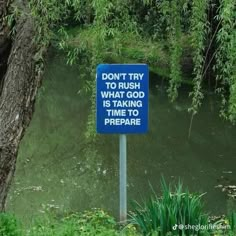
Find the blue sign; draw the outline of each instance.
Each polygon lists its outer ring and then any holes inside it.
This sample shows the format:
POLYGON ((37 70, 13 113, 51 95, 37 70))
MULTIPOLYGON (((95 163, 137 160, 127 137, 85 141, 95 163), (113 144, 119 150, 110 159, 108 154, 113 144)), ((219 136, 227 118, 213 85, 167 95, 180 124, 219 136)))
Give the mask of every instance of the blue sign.
POLYGON ((147 64, 100 64, 97 68, 97 84, 96 105, 97 113, 96 111, 97 132, 100 133, 126 134, 131 133, 146 133, 148 129, 148 110, 149 72, 147 64))

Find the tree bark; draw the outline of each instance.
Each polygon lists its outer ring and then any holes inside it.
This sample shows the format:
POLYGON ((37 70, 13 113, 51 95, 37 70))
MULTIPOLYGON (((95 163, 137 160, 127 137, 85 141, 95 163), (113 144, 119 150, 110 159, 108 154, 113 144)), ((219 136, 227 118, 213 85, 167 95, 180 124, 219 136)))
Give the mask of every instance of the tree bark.
MULTIPOLYGON (((33 18, 28 15, 30 14, 24 14, 16 21, 16 34, 13 40, 9 56, 7 58, 7 66, 6 71, 2 77, 2 89, 0 92, 0 211, 4 210, 8 191, 14 174, 19 144, 24 134, 26 128, 29 124, 32 117, 36 93, 40 83, 40 76, 36 72, 36 62, 34 59, 37 49, 34 41, 35 31, 34 22, 33 18)), ((0 47, 8 40, 8 30, 1 28, 2 35, 0 43, 0 47)), ((0 1, 0 7, 5 7, 5 13, 9 5, 9 1, 0 1)), ((0 11, 1 23, 5 14, 1 14, 2 8, 0 11)), ((27 10, 26 4, 22 7, 27 10)))
POLYGON ((7 59, 7 58, 9 55, 10 48, 9 29, 5 20, 4 20, 7 14, 8 14, 7 10, 9 6, 10 2, 8 1, 0 1, 0 95, 1 93, 3 81, 3 77, 6 71, 7 59))

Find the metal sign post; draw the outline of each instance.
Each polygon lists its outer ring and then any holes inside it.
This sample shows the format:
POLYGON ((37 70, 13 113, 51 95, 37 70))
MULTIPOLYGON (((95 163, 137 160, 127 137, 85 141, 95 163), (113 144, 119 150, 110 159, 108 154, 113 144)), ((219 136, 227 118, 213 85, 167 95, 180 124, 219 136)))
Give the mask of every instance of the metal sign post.
POLYGON ((120 184, 119 190, 120 194, 120 223, 125 223, 127 219, 127 143, 126 136, 125 134, 121 134, 119 137, 119 162, 120 184))

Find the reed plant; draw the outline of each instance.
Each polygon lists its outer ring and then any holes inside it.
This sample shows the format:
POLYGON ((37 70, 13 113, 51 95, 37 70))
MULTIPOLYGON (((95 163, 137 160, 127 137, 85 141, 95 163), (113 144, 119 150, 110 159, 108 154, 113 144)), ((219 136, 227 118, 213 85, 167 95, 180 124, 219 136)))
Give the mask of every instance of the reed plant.
POLYGON ((143 235, 154 235, 158 236, 175 235, 184 235, 188 236, 193 235, 203 235, 204 232, 191 226, 199 226, 207 225, 208 221, 208 215, 203 212, 203 205, 201 199, 203 195, 189 193, 188 189, 183 190, 183 185, 180 181, 174 188, 170 185, 167 185, 163 177, 161 183, 162 197, 159 198, 151 186, 152 193, 149 199, 141 203, 133 202, 133 206, 134 210, 130 214, 131 220, 131 224, 137 225, 143 235))
POLYGON ((236 212, 231 212, 229 215, 228 220, 229 218, 229 223, 230 229, 235 236, 236 234, 236 212))

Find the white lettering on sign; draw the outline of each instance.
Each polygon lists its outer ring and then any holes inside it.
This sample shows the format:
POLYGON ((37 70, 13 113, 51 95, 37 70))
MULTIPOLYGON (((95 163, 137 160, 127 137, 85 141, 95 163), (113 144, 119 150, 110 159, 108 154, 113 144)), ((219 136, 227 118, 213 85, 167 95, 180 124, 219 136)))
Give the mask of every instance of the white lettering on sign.
POLYGON ((129 116, 138 116, 139 115, 139 111, 138 110, 134 110, 128 109, 128 112, 129 116))
POLYGON ((117 85, 115 82, 107 82, 105 83, 108 89, 116 89, 117 85))
POLYGON ((104 124, 107 125, 141 125, 141 121, 138 117, 137 119, 133 118, 129 119, 130 118, 115 118, 117 119, 111 118, 107 118, 104 120, 104 124))
POLYGON ((146 96, 142 89, 142 81, 144 77, 144 73, 102 73, 102 80, 104 81, 105 89, 99 92, 103 100, 102 104, 105 109, 106 116, 104 119, 104 125, 111 126, 141 126, 140 112, 139 108, 142 109, 143 105, 142 99, 146 96))
POLYGON ((118 100, 113 100, 112 103, 113 106, 118 108, 122 107, 125 108, 136 107, 140 107, 138 108, 142 107, 142 101, 140 100, 120 100, 122 101, 118 100))
POLYGON ((130 80, 142 80, 144 75, 143 73, 139 74, 141 73, 129 73, 129 76, 130 80))
POLYGON ((101 91, 101 94, 102 98, 124 98, 124 96, 125 92, 123 91, 101 91))
POLYGON ((130 90, 135 89, 140 89, 140 83, 138 82, 139 83, 135 82, 119 82, 118 85, 118 89, 132 89, 130 90))
POLYGON ((139 91, 133 91, 135 92, 128 91, 126 95, 127 95, 127 98, 144 98, 145 97, 145 93, 142 91, 137 92, 139 91))
POLYGON ((109 74, 105 73, 102 73, 102 80, 125 80, 125 78, 127 74, 125 73, 107 73, 109 74))
POLYGON ((104 100, 103 103, 103 107, 110 107, 111 105, 109 100, 104 100))
POLYGON ((120 110, 116 110, 108 109, 106 110, 107 112, 109 117, 112 116, 126 116, 126 110, 122 109, 120 110))

